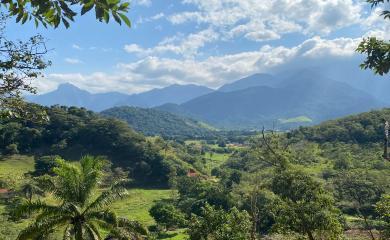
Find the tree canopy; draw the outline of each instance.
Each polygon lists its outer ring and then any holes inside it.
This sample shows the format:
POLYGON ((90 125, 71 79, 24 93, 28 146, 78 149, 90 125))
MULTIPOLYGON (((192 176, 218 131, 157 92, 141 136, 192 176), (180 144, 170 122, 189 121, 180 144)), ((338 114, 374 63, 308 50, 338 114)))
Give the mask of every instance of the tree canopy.
MULTIPOLYGON (((370 37, 363 40, 357 49, 357 52, 367 55, 366 60, 361 64, 361 68, 365 69, 369 69, 373 70, 375 74, 383 75, 387 74, 390 70, 390 42, 387 40, 379 39, 375 37, 370 37)), ((376 7, 381 4, 383 4, 390 1, 390 0, 367 0, 367 2, 371 4, 372 7, 376 7)), ((390 20, 390 10, 383 10, 381 14, 385 20, 390 20)))
POLYGON ((110 19, 110 15, 114 20, 120 24, 123 22, 130 27, 131 25, 130 21, 126 15, 125 15, 128 11, 130 3, 126 1, 116 0, 21 0, 1 0, 2 8, 6 9, 8 14, 12 16, 16 16, 16 22, 20 22, 23 24, 29 20, 33 20, 38 27, 39 23, 46 27, 49 26, 56 28, 62 23, 66 28, 70 27, 70 22, 74 21, 75 16, 79 15, 77 12, 80 8, 80 15, 83 15, 93 9, 95 10, 96 19, 108 23, 110 19))

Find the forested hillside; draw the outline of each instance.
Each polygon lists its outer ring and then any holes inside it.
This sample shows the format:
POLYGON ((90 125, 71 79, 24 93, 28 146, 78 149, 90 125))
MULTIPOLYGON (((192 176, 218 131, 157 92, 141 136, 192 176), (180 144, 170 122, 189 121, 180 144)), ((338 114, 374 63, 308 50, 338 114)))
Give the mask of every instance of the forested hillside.
POLYGON ((338 119, 327 121, 316 126, 310 127, 302 127, 296 130, 291 133, 292 136, 322 143, 335 141, 347 143, 356 143, 361 144, 382 142, 384 138, 384 122, 390 120, 390 109, 385 109, 367 112, 338 119))
POLYGON ((130 176, 144 183, 166 183, 169 170, 169 165, 159 153, 155 145, 150 142, 142 135, 134 131, 124 122, 114 119, 103 118, 92 112, 81 108, 71 107, 56 107, 44 108, 49 116, 49 121, 45 121, 41 123, 36 123, 26 120, 15 121, 2 119, 0 123, 0 147, 2 154, 14 154, 18 153, 22 154, 45 155, 60 155, 72 160, 76 160, 87 154, 107 156, 114 165, 122 167, 131 171, 130 176))
POLYGON ((165 138, 178 138, 182 139, 195 138, 207 138, 214 137, 218 134, 212 127, 198 121, 183 117, 178 116, 170 113, 153 109, 147 109, 132 107, 115 107, 101 112, 102 115, 119 119, 126 121, 133 129, 149 136, 161 136, 165 138))

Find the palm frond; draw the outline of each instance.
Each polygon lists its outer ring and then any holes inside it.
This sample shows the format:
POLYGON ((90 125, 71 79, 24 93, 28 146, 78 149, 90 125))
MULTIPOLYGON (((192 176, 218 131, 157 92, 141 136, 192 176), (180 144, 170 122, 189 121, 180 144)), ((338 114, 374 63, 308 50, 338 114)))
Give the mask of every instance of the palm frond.
POLYGON ((140 223, 137 221, 132 221, 125 218, 118 218, 118 222, 117 227, 123 228, 130 232, 142 235, 146 235, 145 236, 149 234, 148 230, 140 223))
POLYGON ((16 217, 22 217, 23 215, 30 214, 38 212, 43 212, 49 214, 55 212, 57 212, 56 213, 61 211, 61 208, 57 206, 52 206, 45 203, 39 200, 35 201, 31 201, 25 202, 18 206, 13 213, 16 217))
POLYGON ((82 186, 83 191, 80 195, 80 198, 83 203, 86 203, 86 201, 91 195, 93 191, 97 186, 99 182, 99 181, 103 175, 102 170, 106 162, 103 158, 99 157, 93 157, 88 155, 83 157, 80 161, 82 176, 83 177, 82 186))
POLYGON ((102 211, 89 212, 85 214, 85 218, 88 219, 95 220, 99 220, 109 224, 115 226, 117 225, 117 221, 118 219, 115 213, 107 210, 107 211, 102 212, 102 211))
POLYGON ((71 225, 67 225, 65 228, 63 236, 63 240, 72 240, 72 235, 71 231, 72 231, 71 225))
POLYGON ((113 186, 108 190, 102 193, 86 208, 85 212, 95 211, 95 210, 99 209, 103 209, 109 206, 112 202, 121 198, 125 195, 126 191, 120 184, 117 184, 113 186))
POLYGON ((71 219, 68 217, 56 217, 54 218, 46 219, 45 221, 35 222, 20 232, 17 238, 17 240, 25 240, 38 239, 42 239, 43 236, 46 236, 51 233, 54 228, 60 226, 67 224, 67 222, 71 219))
POLYGON ((87 223, 85 227, 86 233, 89 237, 89 239, 94 240, 100 240, 102 239, 99 233, 98 229, 94 228, 92 225, 88 224, 87 223))

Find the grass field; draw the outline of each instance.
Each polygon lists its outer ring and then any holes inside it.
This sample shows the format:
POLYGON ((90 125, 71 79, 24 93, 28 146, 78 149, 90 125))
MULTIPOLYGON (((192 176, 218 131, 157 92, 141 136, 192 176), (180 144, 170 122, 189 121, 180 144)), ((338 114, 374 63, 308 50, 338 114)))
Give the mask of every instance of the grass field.
MULTIPOLYGON (((156 223, 149 214, 149 210, 156 201, 171 198, 173 193, 172 190, 158 189, 129 189, 128 194, 125 198, 114 203, 112 208, 119 216, 128 218, 129 219, 139 221, 146 226, 150 226, 156 223)), ((12 183, 16 185, 22 181, 24 174, 34 169, 34 161, 33 157, 18 155, 14 156, 0 158, 0 179, 6 180, 7 182, 12 181, 12 183)), ((11 240, 16 239, 18 232, 26 226, 29 222, 25 221, 19 223, 15 223, 7 220, 7 216, 3 215, 5 212, 5 205, 0 202, 0 240, 11 240)), ((172 240, 183 240, 186 236, 183 229, 175 232, 169 232, 159 238, 159 239, 172 240)))
POLYGON ((8 157, 0 157, 0 179, 2 179, 12 184, 12 183, 17 184, 17 182, 23 180, 24 176, 24 174, 34 169, 34 158, 30 156, 16 155, 8 157))

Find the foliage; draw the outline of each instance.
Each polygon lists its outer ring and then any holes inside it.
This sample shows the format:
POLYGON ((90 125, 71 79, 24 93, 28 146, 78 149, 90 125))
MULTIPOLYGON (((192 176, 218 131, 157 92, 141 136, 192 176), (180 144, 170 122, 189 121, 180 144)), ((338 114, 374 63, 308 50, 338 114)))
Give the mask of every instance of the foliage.
POLYGON ((4 0, 1 3, 9 15, 16 16, 16 22, 20 22, 23 24, 29 20, 34 20, 36 27, 40 23, 46 27, 51 26, 57 28, 62 22, 67 29, 70 25, 69 21, 74 21, 74 17, 77 16, 76 9, 79 10, 82 15, 95 8, 95 15, 97 20, 102 21, 109 22, 110 14, 120 25, 122 21, 130 27, 130 22, 124 13, 128 12, 129 6, 129 2, 125 2, 118 0, 65 0, 61 1, 55 0, 42 0, 28 1, 4 0))
MULTIPOLYGON (((381 40, 374 37, 363 39, 363 41, 358 45, 357 52, 368 55, 367 56, 366 60, 361 64, 361 68, 365 69, 369 69, 373 70, 375 74, 383 75, 388 73, 390 70, 390 42, 385 40, 381 40)), ((374 7, 387 2, 390 2, 389 0, 365 0, 369 3, 374 7)), ((384 18, 390 20, 390 10, 384 10, 381 14, 384 18)))
POLYGON ((153 206, 149 211, 150 215, 154 218, 157 224, 162 226, 166 229, 172 229, 185 227, 186 223, 186 220, 185 215, 172 204, 163 202, 159 202, 153 206))
POLYGON ((314 240, 316 235, 320 237, 326 236, 326 239, 340 239, 342 228, 338 218, 337 210, 334 206, 334 202, 331 196, 322 188, 321 184, 300 170, 283 170, 276 173, 271 184, 271 190, 283 200, 283 204, 280 206, 279 211, 276 215, 276 224, 275 228, 284 231, 291 231, 307 235, 310 240, 314 240))
MULTIPOLYGON (((115 167, 118 166, 128 169, 132 178, 146 184, 158 183, 163 184, 167 182, 167 176, 169 172, 168 164, 159 153, 155 145, 150 142, 143 136, 130 129, 127 124, 118 120, 101 118, 98 115, 86 110, 73 107, 70 108, 56 106, 49 108, 42 108, 48 115, 51 121, 38 123, 31 121, 22 121, 6 119, 0 120, 0 149, 4 149, 11 144, 16 144, 20 153, 26 154, 47 155, 60 155, 75 160, 81 155, 90 154, 107 156, 108 159, 112 161, 115 167)), ((37 164, 43 163, 38 160, 37 164)))
POLYGON ((160 136, 171 139, 184 139, 207 138, 215 136, 216 132, 209 129, 199 122, 188 118, 182 117, 166 112, 153 109, 146 109, 134 107, 115 107, 102 112, 102 115, 119 119, 126 121, 129 125, 137 131, 149 136, 160 136))
POLYGON ((189 228, 189 239, 194 240, 206 240, 210 239, 217 240, 244 240, 249 239, 250 233, 250 227, 251 225, 249 216, 247 212, 244 211, 240 212, 237 208, 233 208, 227 212, 223 210, 214 208, 207 204, 203 209, 202 214, 199 216, 194 215, 191 220, 189 228))
POLYGON ((385 228, 382 233, 383 237, 383 239, 390 238, 390 195, 386 195, 381 198, 381 199, 376 205, 376 210, 380 216, 382 220, 386 223, 385 228))
POLYGON ((227 210, 233 206, 232 200, 229 194, 229 191, 219 184, 214 182, 203 180, 198 177, 180 177, 178 180, 179 203, 178 204, 180 208, 184 212, 190 215, 192 213, 199 214, 202 212, 202 208, 207 204, 220 208, 227 210))
POLYGON ((383 193, 384 193, 385 185, 379 182, 374 176, 364 172, 360 171, 351 171, 349 172, 343 172, 338 178, 335 182, 336 190, 340 198, 346 201, 351 203, 354 210, 356 211, 357 215, 363 219, 365 227, 371 236, 372 239, 375 239, 374 235, 372 231, 373 227, 370 220, 374 217, 375 213, 374 205, 380 198, 383 193))
POLYGON ((367 112, 334 120, 327 121, 316 126, 310 127, 302 127, 288 134, 290 138, 303 139, 301 138, 321 143, 338 141, 348 143, 357 143, 361 144, 382 142, 383 138, 383 132, 384 120, 390 119, 390 109, 386 109, 367 112))
POLYGON ((112 186, 111 188, 95 197, 98 184, 102 177, 102 170, 104 163, 103 159, 86 156, 81 159, 79 166, 69 163, 67 163, 63 160, 58 160, 59 167, 54 168, 55 177, 46 179, 45 189, 56 197, 59 201, 59 205, 52 205, 39 200, 35 201, 29 201, 22 204, 17 208, 16 214, 20 216, 33 213, 38 213, 34 222, 19 234, 18 239, 44 239, 57 230, 62 229, 63 233, 64 239, 74 239, 78 240, 87 239, 101 239, 101 229, 105 229, 109 230, 111 235, 116 236, 134 236, 147 234, 139 224, 123 219, 118 219, 114 213, 109 210, 110 204, 116 199, 120 198, 124 193, 124 189, 117 185, 112 186))
POLYGON ((21 118, 28 118, 39 120, 45 115, 37 110, 34 105, 27 105, 23 101, 21 96, 23 92, 31 93, 35 93, 35 88, 31 86, 31 82, 42 75, 42 71, 52 63, 45 61, 44 56, 47 52, 44 40, 42 36, 38 35, 32 37, 26 41, 11 41, 6 39, 5 32, 7 17, 3 15, 0 15, 0 92, 0 117, 21 118))
POLYGON ((57 156, 42 156, 36 158, 34 164, 34 170, 32 173, 33 176, 39 176, 46 175, 46 174, 50 175, 54 174, 53 172, 53 168, 57 166, 56 158, 57 159, 61 157, 57 156))

